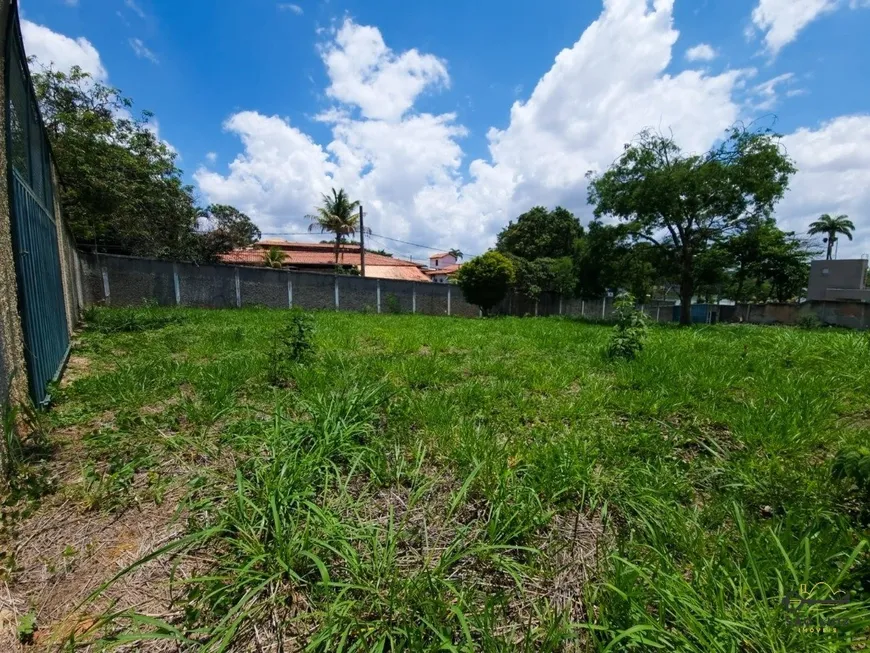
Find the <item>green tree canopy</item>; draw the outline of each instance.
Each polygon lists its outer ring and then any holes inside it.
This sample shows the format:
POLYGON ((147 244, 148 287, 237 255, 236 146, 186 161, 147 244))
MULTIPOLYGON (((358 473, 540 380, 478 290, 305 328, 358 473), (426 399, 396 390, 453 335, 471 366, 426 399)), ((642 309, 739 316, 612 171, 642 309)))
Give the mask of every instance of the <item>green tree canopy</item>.
POLYGON ((573 295, 576 284, 572 260, 569 256, 556 259, 550 258, 540 258, 533 260, 529 260, 513 256, 508 256, 514 267, 514 290, 532 299, 538 299, 543 292, 554 292, 569 296, 573 295))
POLYGON ((261 236, 260 230, 250 219, 247 215, 228 205, 214 204, 201 212, 197 236, 199 247, 194 257, 201 261, 208 262, 218 260, 219 254, 238 248, 249 246, 259 240, 261 236))
POLYGON ((806 243, 795 237, 794 233, 781 231, 772 219, 765 219, 751 225, 740 233, 729 237, 720 247, 726 254, 731 277, 725 294, 738 301, 765 301, 769 299, 784 301, 796 298, 807 284, 809 273, 809 262, 814 253, 806 243))
POLYGON ((514 268, 512 262, 504 255, 496 251, 491 251, 472 259, 459 268, 456 278, 465 298, 469 303, 479 306, 484 315, 488 315, 491 309, 502 300, 514 281, 514 268))
POLYGON ((574 240, 582 235, 583 229, 578 219, 569 211, 559 206, 550 211, 541 206, 537 206, 517 217, 516 223, 512 221, 498 234, 496 249, 501 252, 520 257, 530 261, 540 258, 559 258, 572 255, 574 240))
POLYGON ((755 132, 736 126, 728 131, 722 142, 703 155, 685 154, 671 137, 650 131, 643 132, 635 142, 627 145, 619 159, 603 174, 590 173, 589 201, 595 208, 595 216, 614 216, 628 224, 634 237, 643 239, 670 254, 678 261, 681 304, 680 324, 691 324, 690 304, 695 293, 696 273, 696 257, 718 240, 740 231, 753 221, 770 216, 777 201, 782 198, 795 167, 780 146, 778 137, 767 130, 755 132))
POLYGON ((98 82, 76 66, 68 74, 46 67, 33 73, 32 79, 60 178, 60 200, 62 212, 80 246, 118 253, 185 259, 211 259, 218 253, 251 240, 238 237, 245 231, 253 234, 256 227, 244 216, 247 225, 242 229, 221 224, 216 228, 210 225, 214 207, 204 211, 196 206, 192 187, 183 183, 175 151, 157 137, 148 111, 132 115, 133 102, 117 89, 98 82), (201 220, 205 214, 207 230, 200 230, 201 220))

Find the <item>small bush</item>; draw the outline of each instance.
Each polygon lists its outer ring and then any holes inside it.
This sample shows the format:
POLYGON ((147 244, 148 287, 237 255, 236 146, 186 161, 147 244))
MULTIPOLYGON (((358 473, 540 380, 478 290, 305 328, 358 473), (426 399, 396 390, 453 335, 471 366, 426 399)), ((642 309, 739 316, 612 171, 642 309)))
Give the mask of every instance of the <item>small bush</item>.
POLYGON ((870 448, 857 446, 845 447, 838 452, 833 462, 832 473, 835 478, 852 482, 862 492, 870 497, 870 448))
POLYGON ((387 312, 395 314, 401 313, 401 307, 400 302, 398 298, 395 294, 391 293, 386 296, 385 300, 387 312))
POLYGON ((806 329, 815 329, 821 327, 822 323, 816 315, 812 313, 809 313, 798 318, 796 324, 799 328, 806 329))
POLYGON ((273 348, 270 353, 268 365, 268 380, 271 385, 286 387, 292 378, 295 366, 306 362, 314 350, 313 340, 314 326, 314 321, 312 316, 298 309, 294 309, 291 313, 291 317, 289 323, 282 327, 276 335, 273 348))
POLYGON ((612 359, 620 358, 629 360, 634 359, 643 348, 648 330, 646 315, 635 308, 635 298, 629 293, 625 293, 616 299, 614 315, 616 323, 608 344, 607 351, 608 357, 612 359))

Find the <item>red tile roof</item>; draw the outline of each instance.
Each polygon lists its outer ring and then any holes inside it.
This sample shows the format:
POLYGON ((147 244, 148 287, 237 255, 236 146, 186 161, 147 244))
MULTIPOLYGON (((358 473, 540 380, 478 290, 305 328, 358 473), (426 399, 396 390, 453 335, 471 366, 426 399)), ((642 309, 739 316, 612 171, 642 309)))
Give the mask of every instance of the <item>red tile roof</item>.
POLYGON ((442 268, 434 269, 430 269, 424 270, 424 273, 431 276, 444 274, 449 275, 453 274, 457 272, 461 266, 461 264, 453 264, 442 268))
POLYGON ((419 268, 406 266, 391 266, 369 265, 367 256, 366 271, 366 277, 374 278, 404 280, 427 282, 432 281, 419 268))
MULTIPOLYGON (((335 265, 334 244, 292 242, 275 239, 261 240, 250 248, 234 250, 220 256, 222 262, 230 264, 255 265, 264 265, 264 251, 270 247, 279 247, 285 255, 282 267, 297 268, 330 268, 335 265)), ((421 271, 418 265, 412 262, 366 251, 366 276, 374 278, 399 279, 422 281, 429 281, 428 277, 421 271)), ((360 267, 361 263, 360 248, 356 246, 342 245, 339 254, 339 265, 360 267)))
POLYGON ((437 253, 429 256, 430 259, 439 259, 444 258, 451 255, 449 254, 451 253, 437 253))

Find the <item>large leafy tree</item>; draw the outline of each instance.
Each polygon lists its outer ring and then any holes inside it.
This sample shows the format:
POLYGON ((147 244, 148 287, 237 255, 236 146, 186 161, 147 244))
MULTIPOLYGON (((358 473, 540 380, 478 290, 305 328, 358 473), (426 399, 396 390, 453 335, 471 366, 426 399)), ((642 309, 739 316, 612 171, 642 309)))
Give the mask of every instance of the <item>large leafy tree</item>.
POLYGON ((132 114, 132 101, 113 88, 97 81, 75 66, 68 74, 48 68, 33 73, 34 86, 60 177, 60 199, 63 213, 80 245, 111 251, 149 256, 187 257, 196 245, 198 211, 190 187, 183 183, 180 170, 175 165, 176 153, 157 137, 150 123, 151 114, 144 112, 136 118, 132 114))
POLYGON ((529 298, 538 299, 543 292, 554 292, 565 295, 572 295, 576 284, 571 257, 564 257, 556 259, 548 258, 541 258, 530 260, 508 255, 513 265, 514 271, 514 289, 529 298))
POLYGON ((196 234, 198 245, 192 253, 192 257, 205 262, 217 261, 220 254, 237 248, 249 246, 261 238, 261 233, 259 229, 246 214, 229 205, 213 204, 200 213, 199 228, 196 234))
POLYGON ((739 231, 754 220, 770 216, 777 201, 782 198, 795 167, 780 145, 778 137, 767 130, 751 131, 741 127, 734 127, 728 131, 720 144, 702 155, 685 154, 671 137, 651 131, 642 132, 636 141, 626 146, 622 154, 607 171, 600 175, 590 174, 589 201, 595 208, 595 216, 614 216, 630 225, 633 235, 667 251, 678 261, 681 304, 680 324, 691 324, 691 302, 695 293, 696 257, 718 240, 739 231))
POLYGON ((623 261, 629 250, 627 239, 627 228, 623 225, 610 225, 594 220, 588 225, 583 238, 575 240, 573 254, 574 266, 577 279, 577 291, 580 296, 589 298, 596 297, 603 297, 609 289, 618 289, 623 283, 623 261))
POLYGON ((608 291, 628 290, 640 302, 645 302, 658 284, 672 273, 670 262, 664 253, 648 243, 635 241, 628 226, 624 224, 608 225, 594 219, 586 228, 584 237, 576 240, 573 258, 578 294, 583 297, 598 298, 605 296, 608 291))
POLYGON ((730 277, 726 294, 738 301, 767 300, 772 298, 781 301, 792 299, 800 294, 807 281, 809 270, 809 262, 814 252, 791 232, 784 232, 777 227, 774 220, 766 219, 751 225, 741 233, 731 236, 718 247, 726 256, 730 277))
POLYGON ((840 235, 846 236, 851 241, 853 236, 853 232, 855 228, 854 224, 847 215, 843 214, 832 216, 826 213, 822 215, 815 221, 811 223, 808 232, 811 235, 825 235, 824 241, 827 246, 826 259, 831 260, 834 246, 840 235))
POLYGON ((501 252, 520 257, 530 261, 541 258, 557 258, 571 256, 575 240, 582 235, 583 229, 578 219, 569 211, 561 207, 557 207, 551 211, 541 206, 537 206, 517 217, 516 223, 512 221, 498 234, 496 249, 501 252))
POLYGON ((456 275, 457 281, 467 301, 479 307, 484 315, 488 315, 492 308, 501 301, 514 281, 514 267, 510 259, 496 251, 490 251, 472 259, 461 267, 456 275))
MULTIPOLYGON (((309 231, 317 231, 334 234, 335 260, 336 267, 339 262, 340 244, 349 236, 356 236, 360 229, 360 222, 358 213, 359 201, 355 200, 351 201, 343 188, 337 191, 333 188, 330 195, 323 193, 321 206, 317 207, 314 214, 306 216, 310 222, 309 231)), ((365 233, 371 233, 368 228, 365 233)))

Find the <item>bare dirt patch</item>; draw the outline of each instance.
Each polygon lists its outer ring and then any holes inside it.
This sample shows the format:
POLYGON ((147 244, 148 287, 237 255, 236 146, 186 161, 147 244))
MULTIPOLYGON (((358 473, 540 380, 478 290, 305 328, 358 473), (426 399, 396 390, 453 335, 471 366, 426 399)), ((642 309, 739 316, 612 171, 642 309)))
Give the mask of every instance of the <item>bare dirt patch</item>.
POLYGON ((78 379, 88 374, 91 367, 91 360, 86 357, 74 355, 70 355, 68 360, 62 377, 60 383, 60 388, 66 388, 78 379))
MULTIPOLYGON (((96 512, 80 513, 67 501, 44 507, 20 525, 18 541, 14 543, 15 568, 0 592, 0 614, 12 615, 16 621, 29 612, 36 616, 37 630, 32 641, 38 650, 52 650, 71 638, 87 641, 103 610, 111 606, 115 609, 134 608, 141 613, 162 618, 171 617, 173 600, 169 586, 169 577, 182 578, 191 572, 191 565, 174 566, 178 561, 162 557, 143 566, 114 584, 92 604, 85 601, 96 590, 133 562, 166 544, 183 530, 183 520, 175 519, 170 506, 176 505, 181 493, 177 490, 168 494, 164 505, 147 504, 116 515, 96 512)), ((0 632, 0 651, 24 650, 19 643, 14 627, 7 625, 0 632)))

